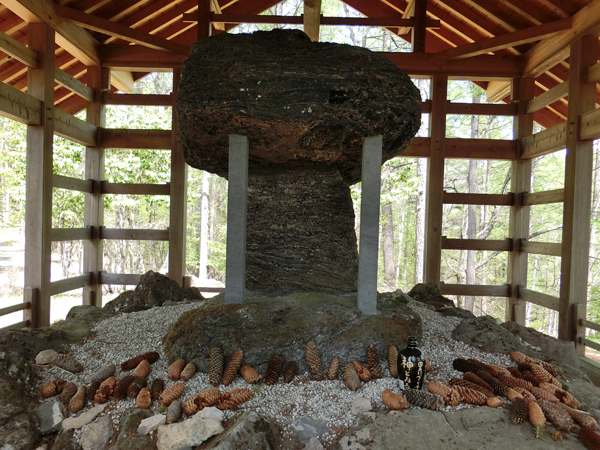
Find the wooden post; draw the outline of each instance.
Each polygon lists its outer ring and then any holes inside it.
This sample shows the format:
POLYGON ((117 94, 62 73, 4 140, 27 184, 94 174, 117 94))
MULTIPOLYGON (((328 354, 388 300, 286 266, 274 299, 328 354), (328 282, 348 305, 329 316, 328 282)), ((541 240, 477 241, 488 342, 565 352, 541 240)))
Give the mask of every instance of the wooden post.
MULTIPOLYGON (((507 282, 511 287, 511 297, 507 298, 505 310, 505 320, 517 322, 521 325, 525 325, 526 314, 525 303, 518 298, 518 286, 527 284, 527 270, 528 254, 520 252, 519 245, 520 239, 529 239, 530 215, 530 207, 522 205, 522 193, 531 191, 531 160, 516 159, 512 164, 511 191, 514 195, 515 203, 510 209, 509 228, 509 236, 513 241, 514 245, 508 256, 507 282)), ((526 107, 527 101, 534 97, 535 88, 534 79, 528 78, 513 80, 511 93, 513 102, 518 102, 518 114, 514 120, 514 139, 524 138, 531 135, 533 131, 533 114, 526 114, 526 107)))
POLYGON ((578 303, 587 304, 587 297, 591 206, 591 195, 593 160, 593 141, 579 141, 579 116, 595 108, 596 83, 587 83, 587 68, 597 62, 598 40, 597 35, 586 35, 571 43, 567 125, 567 149, 565 175, 563 221, 561 276, 558 336, 562 340, 576 340, 576 331, 573 325, 573 304, 578 303))
MULTIPOLYGON (((83 304, 102 307, 102 293, 100 281, 100 273, 103 267, 103 242, 100 238, 99 230, 103 223, 103 196, 100 191, 100 182, 104 179, 105 173, 104 159, 105 155, 104 149, 95 147, 86 147, 85 154, 85 178, 93 182, 94 192, 85 194, 84 213, 84 226, 92 228, 92 238, 84 243, 84 271, 92 274, 92 284, 84 288, 83 295, 83 304)), ((109 70, 96 66, 90 66, 87 70, 87 83, 94 91, 94 101, 87 106, 87 121, 98 127, 104 127, 106 119, 106 109, 102 101, 102 93, 109 88, 109 70)))
POLYGON ((432 106, 430 118, 431 152, 428 161, 426 202, 425 247, 424 270, 424 282, 440 285, 441 269, 443 199, 444 161, 445 153, 446 110, 447 100, 447 83, 448 79, 446 75, 435 75, 432 80, 431 90, 432 106))
POLYGON ((198 0, 198 11, 197 34, 197 40, 199 41, 211 35, 212 26, 210 18, 211 8, 211 0, 198 0))
POLYGON ((321 0, 304 0, 304 15, 303 17, 304 31, 313 42, 318 42, 319 40, 320 27, 321 5, 321 0))
POLYGON ((47 326, 50 322, 50 295, 49 290, 51 278, 52 187, 53 159, 53 138, 54 126, 53 122, 54 80, 54 29, 43 23, 28 23, 28 47, 39 55, 39 65, 38 69, 28 68, 28 93, 42 101, 41 126, 27 126, 26 187, 25 235, 25 265, 24 288, 37 288, 39 292, 39 300, 31 312, 30 320, 32 327, 47 326))
POLYGON ((244 302, 245 294, 246 242, 247 200, 249 146, 247 136, 229 135, 228 191, 227 224, 226 263, 226 279, 225 304, 240 304, 244 302))
POLYGON ((573 309, 573 315, 572 315, 574 323, 573 323, 575 338, 575 349, 577 354, 584 356, 585 354, 585 345, 582 341, 586 335, 586 327, 582 325, 581 321, 586 319, 586 304, 582 303, 576 303, 572 305, 573 309))
POLYGON ((181 285, 185 274, 185 263, 187 212, 187 165, 184 160, 183 151, 179 139, 178 124, 175 109, 175 101, 181 72, 180 69, 173 69, 173 97, 172 122, 171 178, 170 185, 170 214, 169 237, 169 277, 181 285))
POLYGON ((362 184, 360 222, 358 283, 358 309, 366 314, 377 314, 377 282, 379 238, 380 198, 382 154, 382 135, 364 139, 362 157, 362 173, 361 178, 362 184))
POLYGON ((414 16, 414 25, 411 32, 412 52, 417 53, 424 53, 426 45, 426 34, 427 30, 426 26, 427 12, 427 0, 414 0, 415 5, 414 16))

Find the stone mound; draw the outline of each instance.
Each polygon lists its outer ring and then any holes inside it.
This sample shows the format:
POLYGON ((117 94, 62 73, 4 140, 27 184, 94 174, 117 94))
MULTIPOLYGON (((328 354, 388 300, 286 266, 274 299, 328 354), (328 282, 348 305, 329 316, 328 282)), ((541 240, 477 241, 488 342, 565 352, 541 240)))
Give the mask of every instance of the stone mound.
POLYGON ((285 359, 299 362, 301 371, 307 370, 304 355, 306 343, 311 340, 316 343, 325 366, 335 354, 343 361, 364 360, 367 347, 373 342, 381 358, 385 355, 389 345, 404 346, 409 336, 421 337, 421 318, 401 300, 388 296, 378 298, 378 315, 365 315, 356 308, 356 297, 343 297, 313 293, 300 293, 278 298, 256 297, 249 299, 242 305, 234 304, 222 305, 223 295, 216 297, 199 308, 184 313, 164 338, 165 351, 170 360, 184 359, 195 363, 200 370, 207 371, 209 349, 214 346, 221 346, 227 356, 240 347, 244 350, 244 363, 263 371, 272 354, 280 353, 285 359))

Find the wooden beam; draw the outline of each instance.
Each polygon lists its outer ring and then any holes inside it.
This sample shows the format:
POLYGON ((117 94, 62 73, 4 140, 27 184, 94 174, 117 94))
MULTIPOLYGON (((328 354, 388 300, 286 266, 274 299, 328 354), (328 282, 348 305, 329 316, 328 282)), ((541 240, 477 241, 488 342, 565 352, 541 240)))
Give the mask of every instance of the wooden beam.
POLYGON ((93 230, 89 227, 83 228, 52 228, 52 242, 62 241, 83 240, 91 239, 93 230))
POLYGON ((560 243, 536 242, 532 242, 526 239, 519 239, 519 251, 523 253, 543 255, 560 257, 562 253, 561 252, 561 248, 562 244, 560 243))
POLYGON ((0 49, 4 52, 25 65, 29 67, 37 68, 38 62, 38 55, 29 48, 0 30, 0 49))
MULTIPOLYGON (((599 45, 597 34, 588 34, 571 43, 570 60, 570 74, 568 114, 566 132, 567 136, 566 143, 567 150, 565 166, 565 172, 561 272, 558 339, 574 341, 577 337, 573 317, 573 305, 577 303, 587 304, 587 298, 590 234, 592 177, 593 171, 593 141, 580 141, 580 116, 595 109, 596 99, 596 84, 587 82, 588 68, 597 62, 599 45)), ((600 24, 600 0, 595 0, 580 10, 597 16, 588 19, 600 24)), ((586 27, 585 23, 580 23, 581 27, 586 27)))
POLYGON ((585 113, 580 116, 580 130, 579 139, 584 140, 594 140, 600 138, 600 108, 585 113))
POLYGON ((559 20, 497 36, 488 38, 469 44, 463 45, 441 52, 434 54, 442 59, 461 59, 481 55, 511 47, 515 47, 554 36, 563 31, 571 28, 571 18, 559 20))
POLYGON ((558 297, 542 293, 528 289, 523 286, 518 286, 518 299, 535 304, 555 311, 559 310, 559 299, 558 297))
POLYGON ((589 67, 588 72, 587 81, 588 83, 592 83, 600 81, 600 62, 599 62, 589 67))
POLYGON ((523 192, 522 194, 521 205, 526 206, 537 205, 555 203, 560 203, 564 202, 564 189, 557 189, 555 190, 546 191, 531 193, 527 192, 523 192))
POLYGON ((321 0, 304 0, 304 10, 303 19, 304 31, 313 42, 318 42, 319 40, 320 23, 321 11, 321 0))
POLYGON ((425 53, 427 32, 426 24, 427 18, 427 0, 414 0, 414 24, 411 31, 411 36, 412 52, 419 54, 425 53))
POLYGON ((526 110, 528 114, 533 113, 555 102, 564 97, 568 94, 569 88, 569 81, 567 80, 550 89, 544 93, 528 101, 526 110))
POLYGON ((77 289, 83 288, 87 286, 91 283, 92 278, 90 273, 86 274, 56 281, 50 283, 50 295, 52 296, 60 294, 77 289))
POLYGON ((86 65, 99 65, 100 61, 98 53, 99 44, 86 30, 60 18, 54 11, 54 6, 58 6, 51 2, 36 0, 3 0, 4 7, 5 6, 24 20, 29 23, 46 23, 57 32, 56 41, 57 44, 86 65))
POLYGON ((530 159, 555 152, 564 149, 567 143, 567 128, 566 121, 562 123, 554 126, 538 133, 525 137, 521 139, 521 159, 530 159))
POLYGON ((93 31, 98 32, 122 39, 135 44, 158 50, 169 51, 178 54, 187 55, 190 49, 189 46, 181 44, 153 35, 141 32, 135 29, 92 15, 84 13, 72 8, 56 4, 55 9, 56 13, 61 17, 83 28, 93 31))
POLYGON ((13 120, 30 125, 40 125, 42 120, 41 101, 31 95, 22 92, 4 83, 0 83, 0 114, 13 120))
POLYGON ((496 102, 501 101, 505 98, 509 96, 511 92, 511 82, 505 81, 490 81, 487 86, 486 91, 486 98, 488 102, 496 102))
MULTIPOLYGON (((526 206, 521 202, 523 193, 531 191, 531 175, 532 165, 531 161, 522 159, 517 156, 511 163, 511 191, 514 195, 514 204, 510 207, 509 224, 509 237, 513 243, 529 237, 530 219, 530 207, 526 206)), ((518 246, 514 245, 508 256, 507 267, 507 282, 511 289, 511 295, 507 299, 505 309, 505 320, 515 321, 521 325, 525 325, 525 304, 518 296, 518 286, 527 284, 528 255, 518 251, 518 246)), ((512 81, 511 102, 516 104, 518 108, 518 114, 513 123, 513 132, 516 139, 531 135, 533 128, 533 115, 527 113, 526 108, 527 103, 535 94, 535 83, 533 79, 518 78, 512 81)))
POLYGON ((453 250, 464 250, 487 251, 511 251, 513 247, 513 243, 511 239, 499 240, 475 239, 449 239, 444 236, 442 239, 442 249, 453 250))
POLYGON ((133 76, 131 71, 123 70, 111 70, 110 74, 111 78, 111 84, 119 90, 123 92, 133 92, 134 88, 134 83, 133 76))
POLYGON ((124 105, 147 106, 172 106, 173 102, 173 94, 168 95, 152 94, 123 94, 107 92, 103 92, 102 99, 103 103, 107 105, 124 105))
POLYGON ((100 272, 100 283, 104 285, 131 285, 133 286, 138 284, 142 276, 141 274, 119 274, 109 273, 102 271, 104 272, 100 272))
POLYGON ((92 180, 85 180, 62 176, 57 174, 53 174, 52 180, 52 184, 53 188, 64 189, 87 193, 94 193, 94 184, 92 180))
MULTIPOLYGON (((415 0, 408 0, 406 4, 406 6, 402 14, 402 18, 404 19, 408 19, 414 16, 415 6, 415 0)), ((401 27, 397 29, 397 34, 400 36, 410 33, 412 29, 409 27, 401 27)))
POLYGON ((513 193, 503 194, 485 194, 463 193, 449 193, 445 191, 443 193, 443 204, 450 204, 484 205, 503 206, 513 206, 515 201, 513 193))
MULTIPOLYGON (((26 240, 25 253, 24 297, 28 288, 34 288, 39 294, 39 301, 31 302, 34 306, 26 319, 30 319, 33 327, 47 326, 50 322, 50 285, 52 206, 53 140, 54 125, 53 114, 56 108, 46 107, 41 110, 41 126, 29 125, 27 129, 26 184, 25 221, 25 236, 26 240)), ((40 100, 42 104, 53 105, 54 89, 54 31, 45 23, 29 23, 28 28, 28 46, 40 56, 38 69, 28 68, 28 88, 29 94, 40 100)))
POLYGON ((15 305, 10 306, 6 307, 0 309, 0 317, 10 314, 14 312, 22 311, 27 309, 30 308, 31 304, 30 302, 22 302, 15 305))
MULTIPOLYGON (((196 14, 197 18, 197 40, 199 41, 211 35, 211 18, 213 14, 211 12, 211 0, 198 0, 198 9, 196 14)), ((224 23, 220 21, 220 26, 225 27, 224 23)), ((185 21, 185 13, 182 18, 182 21, 185 21)), ((219 14, 220 17, 222 14, 219 14)))
POLYGON ((441 280, 442 219, 443 213, 443 186, 445 157, 447 90, 448 76, 436 75, 431 82, 432 111, 430 117, 431 151, 428 162, 426 206, 424 274, 423 278, 425 283, 433 283, 439 285, 441 280))
POLYGON ((517 105, 513 103, 503 104, 468 103, 455 103, 448 101, 447 110, 447 114, 481 115, 513 116, 517 116, 517 105))
POLYGON ((54 133, 60 136, 82 145, 93 146, 97 145, 97 128, 91 124, 75 117, 65 112, 58 108, 54 108, 54 133))
POLYGON ((456 284, 452 284, 440 283, 440 294, 445 295, 479 296, 502 297, 508 297, 511 295, 510 286, 506 285, 502 285, 498 286, 494 285, 478 285, 456 284))
POLYGON ((170 195, 170 184, 145 184, 123 183, 110 183, 106 181, 100 181, 100 190, 102 194, 134 195, 170 195))
POLYGON ((121 229, 100 227, 100 239, 121 240, 141 240, 164 241, 169 241, 169 230, 139 229, 121 229))
POLYGON ((523 74, 524 77, 537 77, 568 57, 569 53, 569 45, 582 36, 589 34, 597 34, 600 29, 600 0, 593 0, 581 8, 572 18, 572 27, 558 36, 544 40, 535 46, 524 55, 525 64, 523 74))
POLYGON ((152 71, 169 71, 176 67, 180 67, 187 56, 179 54, 174 54, 139 46, 130 46, 111 44, 106 44, 101 47, 101 58, 103 67, 111 68, 111 72, 120 70, 127 71, 149 72, 152 71))
POLYGON ((171 146, 171 130, 148 130, 126 129, 118 129, 98 128, 98 146, 103 148, 118 149, 149 149, 170 150, 171 146))
POLYGON ((445 154, 446 158, 467 159, 481 159, 504 160, 513 160, 517 158, 518 154, 518 141, 510 140, 480 139, 471 139, 449 138, 446 141, 445 154))
POLYGON ((83 83, 59 68, 55 66, 55 72, 54 77, 56 82, 71 91, 75 93, 84 99, 88 101, 93 101, 93 90, 83 83))

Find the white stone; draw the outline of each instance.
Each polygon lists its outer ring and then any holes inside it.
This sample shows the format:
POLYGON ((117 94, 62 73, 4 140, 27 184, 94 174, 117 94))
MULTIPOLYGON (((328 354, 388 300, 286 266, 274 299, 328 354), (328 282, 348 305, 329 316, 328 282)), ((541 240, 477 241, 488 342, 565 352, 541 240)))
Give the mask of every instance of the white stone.
POLYGON ((156 430, 160 426, 165 424, 166 420, 166 415, 162 414, 158 414, 153 416, 152 416, 142 420, 139 425, 137 431, 140 434, 146 435, 156 430))
POLYGON ((304 450, 324 450, 324 448, 318 438, 314 437, 312 437, 309 441, 307 445, 302 449, 304 450))
POLYGON ((353 400, 351 409, 351 413, 354 415, 358 415, 360 413, 364 411, 371 411, 372 409, 372 405, 370 400, 366 398, 362 397, 355 397, 353 400))
POLYGON ((38 365, 43 365, 52 364, 56 359, 59 356, 57 352, 53 350, 49 349, 45 350, 43 350, 39 352, 35 359, 35 364, 38 365))
POLYGON ((114 432, 112 421, 110 416, 106 415, 96 422, 86 425, 82 432, 79 442, 83 450, 106 450, 106 445, 114 432))
POLYGON ((214 407, 209 407, 202 410, 184 422, 160 426, 158 430, 157 450, 182 450, 191 448, 200 444, 212 436, 221 433, 223 430, 222 422, 224 415, 222 411, 214 407))
POLYGON ((106 405, 104 404, 99 404, 95 406, 76 417, 71 417, 63 420, 62 425, 63 429, 67 430, 80 428, 95 419, 95 417, 103 411, 106 405))

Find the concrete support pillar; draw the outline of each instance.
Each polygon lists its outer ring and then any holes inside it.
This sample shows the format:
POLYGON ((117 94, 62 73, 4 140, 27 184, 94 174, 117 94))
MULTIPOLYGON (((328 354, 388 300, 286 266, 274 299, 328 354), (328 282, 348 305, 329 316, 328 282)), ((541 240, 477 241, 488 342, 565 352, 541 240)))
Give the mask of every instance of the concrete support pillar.
POLYGON ((363 145, 362 168, 362 181, 359 252, 358 289, 358 307, 364 314, 377 314, 377 281, 379 234, 380 191, 382 156, 382 135, 365 138, 363 145))
POLYGON ((245 292, 246 246, 247 189, 248 183, 248 164, 249 148, 247 136, 229 135, 228 194, 227 229, 226 268, 226 281, 225 304, 240 304, 244 302, 245 292))

